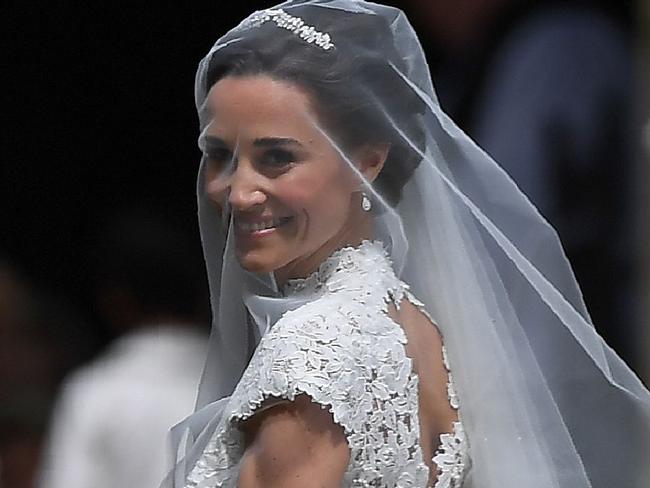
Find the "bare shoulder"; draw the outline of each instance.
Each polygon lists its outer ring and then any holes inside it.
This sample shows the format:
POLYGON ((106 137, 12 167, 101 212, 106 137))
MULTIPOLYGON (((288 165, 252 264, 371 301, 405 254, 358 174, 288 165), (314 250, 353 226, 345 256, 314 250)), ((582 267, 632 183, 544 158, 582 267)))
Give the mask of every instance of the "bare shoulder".
POLYGON ((242 424, 241 428, 246 438, 246 449, 240 469, 239 488, 276 487, 285 487, 326 488, 340 486, 349 460, 349 450, 343 428, 334 422, 331 413, 306 395, 299 395, 292 401, 284 401, 259 412, 242 424))

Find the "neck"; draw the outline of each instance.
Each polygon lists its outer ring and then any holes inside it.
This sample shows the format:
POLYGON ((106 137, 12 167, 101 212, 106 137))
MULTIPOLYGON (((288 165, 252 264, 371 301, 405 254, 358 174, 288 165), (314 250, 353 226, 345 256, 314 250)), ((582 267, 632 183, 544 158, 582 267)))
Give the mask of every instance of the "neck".
POLYGON ((281 287, 288 281, 292 279, 306 277, 318 269, 321 263, 334 253, 337 250, 349 246, 356 247, 360 245, 363 241, 372 239, 373 233, 372 218, 365 212, 347 222, 339 232, 311 254, 296 260, 279 269, 274 272, 277 285, 281 287))

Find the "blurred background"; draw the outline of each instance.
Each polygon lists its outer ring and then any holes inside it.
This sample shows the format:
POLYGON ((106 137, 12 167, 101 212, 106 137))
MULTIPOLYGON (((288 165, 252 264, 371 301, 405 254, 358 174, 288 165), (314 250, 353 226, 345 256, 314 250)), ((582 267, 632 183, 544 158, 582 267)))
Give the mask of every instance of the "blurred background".
MULTIPOLYGON (((4 11, 4 96, 0 188, 0 488, 52 487, 155 486, 165 460, 160 446, 169 427, 190 412, 210 323, 195 205, 195 180, 199 157, 192 81, 197 63, 221 34, 255 9, 273 6, 275 1, 200 1, 181 4, 170 2, 64 2, 11 1, 4 11), (152 449, 151 466, 132 454, 152 449), (54 445, 59 455, 52 470, 54 445)), ((386 2, 406 10, 424 45, 443 109, 508 171, 560 233, 599 332, 647 382, 650 377, 650 93, 650 1, 590 0, 398 0, 386 2)))

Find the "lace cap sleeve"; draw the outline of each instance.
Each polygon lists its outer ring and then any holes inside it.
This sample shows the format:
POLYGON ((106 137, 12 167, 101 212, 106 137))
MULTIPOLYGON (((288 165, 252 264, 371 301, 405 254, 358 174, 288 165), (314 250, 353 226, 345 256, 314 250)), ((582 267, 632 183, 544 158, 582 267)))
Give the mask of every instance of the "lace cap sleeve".
POLYGON ((412 373, 411 362, 405 352, 406 336, 387 316, 380 314, 361 325, 361 319, 368 313, 330 300, 310 304, 297 311, 288 313, 264 337, 233 397, 233 420, 243 420, 253 415, 266 399, 279 397, 293 400, 298 394, 305 394, 331 412, 335 422, 344 429, 351 454, 344 486, 426 486, 428 471, 419 447, 419 425, 417 415, 417 376, 412 373))

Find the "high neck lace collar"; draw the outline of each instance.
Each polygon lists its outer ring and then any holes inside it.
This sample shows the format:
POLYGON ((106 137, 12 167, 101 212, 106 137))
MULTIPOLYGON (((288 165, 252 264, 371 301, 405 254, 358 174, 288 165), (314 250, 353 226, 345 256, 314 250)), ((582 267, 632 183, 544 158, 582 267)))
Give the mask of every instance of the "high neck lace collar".
POLYGON ((390 267, 390 261, 381 241, 373 241, 365 240, 357 247, 345 247, 338 250, 320 264, 319 268, 307 277, 289 280, 282 288, 284 296, 314 294, 326 289, 333 291, 337 290, 337 285, 343 282, 347 276, 379 267, 390 267))

